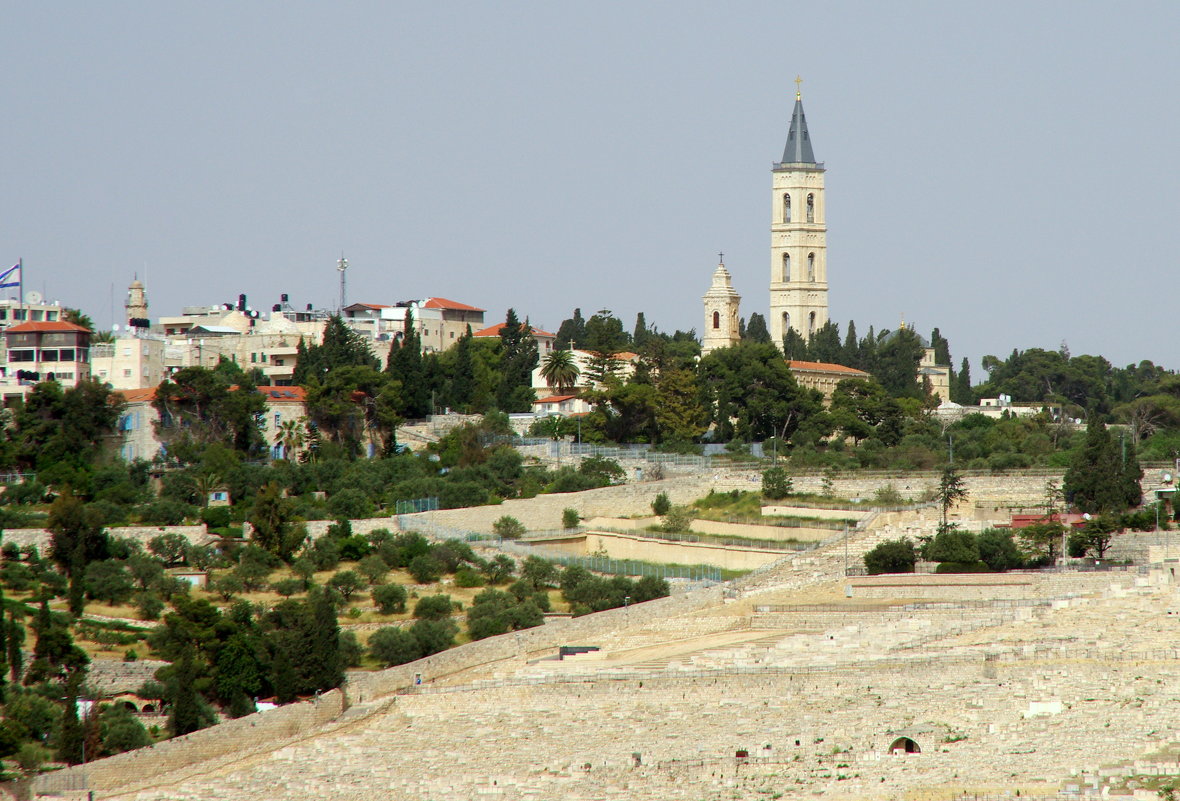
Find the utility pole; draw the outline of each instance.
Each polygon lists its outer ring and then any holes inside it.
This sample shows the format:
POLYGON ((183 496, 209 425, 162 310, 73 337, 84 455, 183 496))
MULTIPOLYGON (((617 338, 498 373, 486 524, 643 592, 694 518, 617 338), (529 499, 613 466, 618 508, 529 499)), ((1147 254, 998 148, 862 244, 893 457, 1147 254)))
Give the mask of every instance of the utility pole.
POLYGON ((346 271, 349 265, 342 252, 342 254, 337 263, 337 268, 340 275, 340 311, 342 312, 347 304, 346 299, 346 271))

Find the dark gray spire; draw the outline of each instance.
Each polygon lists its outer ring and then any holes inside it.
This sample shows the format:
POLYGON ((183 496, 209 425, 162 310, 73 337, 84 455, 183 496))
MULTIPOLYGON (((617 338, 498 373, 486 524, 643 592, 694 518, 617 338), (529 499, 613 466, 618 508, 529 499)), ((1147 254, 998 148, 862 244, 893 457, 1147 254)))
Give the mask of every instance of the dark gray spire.
POLYGON ((816 164, 806 122, 800 97, 797 93, 787 141, 783 156, 782 163, 795 163, 816 164))

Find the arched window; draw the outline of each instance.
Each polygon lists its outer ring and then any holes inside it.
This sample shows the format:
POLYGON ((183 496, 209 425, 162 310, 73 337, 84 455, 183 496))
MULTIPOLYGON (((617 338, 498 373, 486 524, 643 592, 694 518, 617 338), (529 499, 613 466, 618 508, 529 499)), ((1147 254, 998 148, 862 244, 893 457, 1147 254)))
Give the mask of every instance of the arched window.
POLYGON ((786 282, 790 282, 791 278, 790 267, 790 258, 788 253, 782 253, 782 281, 786 282))
POLYGON ((815 255, 813 252, 808 254, 808 281, 815 282, 815 255))
POLYGON ((712 317, 712 324, 714 329, 720 329, 720 315, 718 311, 714 311, 712 317))
POLYGON ((808 324, 809 337, 815 333, 816 325, 816 314, 814 311, 809 313, 809 326, 808 324))
POLYGON ((806 206, 806 221, 809 223, 815 223, 815 210, 814 195, 810 193, 807 195, 806 206))
POLYGON ((790 314, 786 312, 783 312, 782 317, 782 335, 786 335, 789 330, 790 330, 791 326, 790 314))
POLYGON ((782 200, 782 221, 785 223, 791 223, 791 202, 789 194, 784 194, 782 200))

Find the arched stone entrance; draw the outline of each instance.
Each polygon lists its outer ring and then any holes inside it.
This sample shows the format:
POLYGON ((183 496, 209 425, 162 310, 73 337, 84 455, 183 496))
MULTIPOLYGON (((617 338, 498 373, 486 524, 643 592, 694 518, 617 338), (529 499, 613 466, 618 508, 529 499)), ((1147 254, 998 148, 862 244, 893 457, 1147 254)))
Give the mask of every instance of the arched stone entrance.
POLYGON ((894 740, 889 749, 889 754, 897 754, 901 753, 912 754, 921 753, 921 749, 917 742, 908 737, 902 736, 894 740))

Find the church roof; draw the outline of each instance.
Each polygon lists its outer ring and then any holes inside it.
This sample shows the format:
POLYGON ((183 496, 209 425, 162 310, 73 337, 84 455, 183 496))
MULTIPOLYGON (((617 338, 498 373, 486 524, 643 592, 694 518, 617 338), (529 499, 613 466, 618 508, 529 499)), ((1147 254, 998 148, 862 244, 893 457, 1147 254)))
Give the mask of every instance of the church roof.
POLYGON ((801 99, 797 96, 793 112, 787 141, 783 156, 782 163, 799 163, 812 164, 816 163, 802 106, 801 99))

